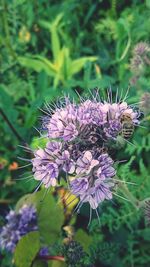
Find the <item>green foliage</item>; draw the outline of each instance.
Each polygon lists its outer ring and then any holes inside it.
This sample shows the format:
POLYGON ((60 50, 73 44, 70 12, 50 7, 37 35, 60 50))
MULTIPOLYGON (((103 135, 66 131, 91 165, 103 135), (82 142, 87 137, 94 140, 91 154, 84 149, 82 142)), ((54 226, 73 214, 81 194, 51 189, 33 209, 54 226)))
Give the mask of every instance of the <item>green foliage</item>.
POLYGON ((81 229, 79 229, 76 233, 74 239, 81 244, 84 249, 84 251, 88 252, 89 251, 89 247, 93 240, 92 241, 92 237, 91 237, 85 232, 81 229))
POLYGON ((91 248, 91 257, 93 261, 93 262, 98 261, 102 263, 107 264, 110 266, 114 266, 115 263, 115 266, 118 266, 118 263, 115 257, 116 257, 116 255, 119 251, 119 245, 114 243, 103 242, 102 244, 97 242, 95 242, 91 248))
POLYGON ((63 14, 59 14, 53 22, 49 23, 45 21, 40 21, 40 25, 48 29, 51 35, 51 44, 53 59, 51 62, 50 60, 38 55, 29 57, 19 57, 18 59, 20 64, 28 68, 30 68, 38 72, 44 70, 47 74, 53 78, 53 86, 56 87, 58 86, 60 81, 61 81, 63 85, 66 85, 66 82, 69 80, 77 73, 82 69, 87 61, 94 61, 98 58, 94 57, 82 57, 78 59, 72 60, 70 56, 70 52, 68 47, 64 45, 61 49, 60 41, 58 33, 58 29, 60 21, 62 18, 63 14))
POLYGON ((56 261, 52 261, 48 263, 48 267, 67 267, 65 263, 63 262, 56 261))
MULTIPOLYGON (((38 224, 39 230, 41 234, 41 242, 43 242, 45 244, 51 244, 58 240, 60 236, 60 231, 63 224, 64 220, 63 210, 61 206, 56 204, 56 203, 53 198, 54 197, 50 197, 46 199, 48 201, 43 201, 42 206, 43 207, 39 207, 38 216, 38 224)), ((36 202, 37 204, 37 199, 36 202)))
POLYGON ((38 137, 34 137, 31 144, 31 148, 35 150, 36 149, 38 149, 38 147, 43 147, 44 148, 47 142, 47 138, 45 138, 39 139, 38 137))
POLYGON ((149 254, 150 232, 145 219, 143 204, 145 200, 150 198, 150 166, 149 168, 150 136, 149 132, 150 124, 149 113, 142 120, 141 127, 135 127, 135 132, 131 144, 126 143, 125 147, 116 152, 115 159, 127 161, 117 164, 117 179, 123 181, 116 185, 113 201, 106 201, 99 208, 100 226, 95 213, 88 230, 87 226, 89 218, 89 209, 84 205, 80 214, 73 220, 64 214, 63 206, 57 202, 59 189, 54 193, 42 190, 31 194, 37 186, 31 175, 31 167, 17 168, 25 164, 17 157, 32 158, 32 154, 28 153, 17 145, 29 146, 32 150, 45 145, 46 138, 38 138, 38 133, 34 128, 39 130, 39 117, 44 116, 39 108, 43 108, 45 103, 50 103, 53 107, 58 99, 68 94, 74 101, 79 101, 78 94, 82 97, 92 96, 95 92, 91 89, 98 87, 101 99, 107 97, 107 89, 111 86, 114 101, 118 90, 119 96, 125 96, 128 86, 130 87, 127 99, 130 104, 134 104, 138 107, 144 93, 150 91, 150 65, 147 61, 138 78, 130 66, 134 48, 140 41, 150 43, 150 0, 143 1, 135 0, 129 2, 112 0, 108 1, 95 1, 89 0, 85 3, 79 0, 47 1, 14 0, 8 1, 0 0, 0 47, 1 51, 0 60, 0 74, 1 78, 0 91, 0 138, 1 142, 0 149, 1 187, 0 208, 3 217, 17 202, 16 211, 25 203, 34 205, 37 210, 39 232, 30 233, 22 238, 19 242, 14 255, 9 255, 2 251, 2 267, 8 267, 13 266, 12 257, 14 256, 16 266, 53 267, 62 267, 72 263, 76 266, 149 267, 150 258, 149 254), (77 245, 73 247, 65 246, 65 250, 55 249, 56 244, 64 248, 63 242, 65 238, 62 227, 69 224, 73 225, 75 233, 72 241, 77 245), (55 260, 42 260, 36 257, 38 250, 44 245, 48 246, 51 255, 65 256, 66 262, 55 260), (125 183, 127 191, 121 187, 125 183), (14 162, 16 169, 11 168, 14 162), (77 265, 78 253, 80 257, 77 265), (30 176, 30 180, 24 178, 30 176))
POLYGON ((31 232, 25 235, 25 236, 21 238, 17 245, 15 250, 14 259, 16 267, 29 267, 31 266, 34 259, 40 248, 39 232, 31 232))
POLYGON ((32 265, 34 267, 47 267, 48 266, 46 262, 41 260, 35 260, 32 265))
POLYGON ((79 266, 87 267, 91 267, 91 265, 87 255, 83 250, 83 248, 78 242, 74 241, 70 241, 69 243, 62 248, 63 254, 65 255, 66 261, 68 267, 81 267, 79 266))
POLYGON ((64 219, 63 208, 60 202, 58 205, 55 200, 51 193, 47 192, 48 191, 41 190, 41 191, 31 194, 25 196, 21 199, 19 201, 16 206, 16 210, 20 210, 18 209, 24 204, 33 205, 36 207, 38 218, 38 227, 40 234, 40 241, 42 245, 46 245, 45 244, 49 245, 58 241, 61 236, 60 234, 61 228, 64 222, 64 219))

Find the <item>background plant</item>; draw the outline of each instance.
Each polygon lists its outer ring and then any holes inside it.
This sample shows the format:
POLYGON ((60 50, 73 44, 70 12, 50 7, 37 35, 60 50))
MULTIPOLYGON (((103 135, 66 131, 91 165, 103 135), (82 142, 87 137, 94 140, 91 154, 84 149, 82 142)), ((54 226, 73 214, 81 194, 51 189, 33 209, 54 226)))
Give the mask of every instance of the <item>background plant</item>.
MULTIPOLYGON (((39 116, 43 115, 40 109, 44 107, 45 102, 54 103, 65 94, 78 101, 78 93, 82 96, 89 96, 95 92, 90 89, 97 87, 101 89, 99 94, 103 97, 107 95, 107 89, 111 86, 114 98, 118 89, 120 95, 125 93, 129 85, 129 91, 128 104, 137 103, 143 99, 145 93, 150 93, 150 69, 147 63, 137 80, 132 79, 137 75, 131 68, 131 61, 133 57, 133 51, 138 43, 143 42, 150 43, 150 35, 149 20, 150 4, 148 0, 142 2, 137 0, 130 1, 127 5, 126 1, 95 1, 89 0, 85 2, 70 0, 56 2, 52 0, 49 2, 45 0, 40 1, 18 0, 6 1, 0 0, 0 46, 1 50, 0 63, 0 74, 1 78, 0 91, 0 133, 1 145, 0 149, 1 195, 0 201, 1 225, 3 225, 5 217, 10 207, 15 209, 16 204, 22 196, 34 191, 36 184, 32 178, 25 179, 31 170, 30 166, 20 168, 23 164, 18 156, 26 158, 30 155, 19 146, 28 143, 30 147, 35 148, 44 144, 44 140, 37 138, 38 133, 34 127, 38 128, 39 116)), ((71 217, 72 205, 65 213, 61 212, 64 220, 60 219, 59 238, 52 236, 46 240, 44 244, 48 242, 51 249, 50 255, 61 256, 65 257, 67 264, 73 266, 72 258, 75 254, 75 250, 82 247, 83 256, 79 266, 129 266, 148 267, 150 260, 149 254, 150 242, 150 230, 146 223, 144 208, 144 200, 150 198, 150 175, 149 164, 150 136, 149 132, 150 124, 150 115, 146 102, 142 102, 144 106, 145 117, 143 117, 141 126, 146 128, 137 128, 132 141, 134 145, 126 144, 125 149, 118 151, 117 159, 128 161, 117 165, 119 179, 135 182, 136 186, 128 185, 130 192, 140 201, 141 206, 137 209, 129 202, 114 197, 114 203, 104 203, 99 209, 101 225, 99 225, 95 214, 88 230, 87 227, 89 215, 88 206, 81 209, 81 213, 71 217), (66 248, 63 243, 65 238, 70 238, 62 227, 68 225, 74 227, 74 234, 72 238, 78 244, 74 244, 73 254, 66 254, 66 248)), ((52 233, 51 227, 55 224, 55 217, 57 218, 57 212, 53 217, 45 212, 55 209, 58 198, 64 195, 63 188, 59 189, 55 192, 47 194, 44 204, 47 209, 42 211, 38 218, 43 222, 47 222, 39 234, 47 239, 47 232, 52 233), (54 201, 51 200, 53 194, 54 201)), ((25 262, 28 258, 28 252, 25 248, 24 242, 32 242, 27 237, 21 241, 20 247, 13 257, 17 267, 24 250, 25 262)), ((33 252, 28 265, 36 258, 36 266, 43 264, 50 266, 63 266, 64 262, 47 260, 42 263, 35 256, 37 250, 33 246, 33 252)), ((13 266, 12 255, 1 250, 0 260, 3 267, 13 266)), ((35 198, 34 202, 38 207, 40 201, 36 199, 38 192, 30 198, 35 198)), ((37 236, 35 243, 37 247, 39 243, 37 236)), ((23 203, 28 200, 22 199, 23 203)))

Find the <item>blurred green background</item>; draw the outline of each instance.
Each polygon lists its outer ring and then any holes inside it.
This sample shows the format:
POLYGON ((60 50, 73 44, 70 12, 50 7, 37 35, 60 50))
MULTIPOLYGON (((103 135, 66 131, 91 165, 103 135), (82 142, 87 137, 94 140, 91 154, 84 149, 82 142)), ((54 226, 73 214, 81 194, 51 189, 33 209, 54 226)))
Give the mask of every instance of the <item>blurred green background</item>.
MULTIPOLYGON (((138 0, 126 1, 111 0, 107 1, 101 0, 94 1, 90 0, 59 0, 41 0, 37 1, 23 0, 0 0, 0 116, 0 205, 1 219, 5 216, 10 207, 14 207, 17 202, 23 195, 33 192, 37 183, 31 178, 28 182, 24 179, 16 181, 26 172, 31 170, 30 166, 25 169, 19 167, 23 165, 22 161, 17 156, 28 157, 27 153, 19 146, 27 143, 33 148, 37 147, 41 141, 37 138, 39 134, 35 128, 40 128, 40 118, 43 114, 40 109, 44 108, 44 103, 54 103, 61 97, 68 95, 78 101, 78 94, 87 96, 93 93, 92 89, 99 88, 99 94, 103 96, 107 94, 107 89, 111 86, 114 98, 117 91, 124 96, 129 87, 128 104, 137 103, 145 114, 142 120, 142 128, 137 128, 132 141, 135 145, 127 144, 117 155, 118 159, 127 159, 128 163, 118 166, 118 175, 127 181, 137 182, 137 186, 129 186, 129 189, 138 200, 143 201, 150 198, 150 174, 149 170, 150 136, 150 33, 150 0, 142 1, 138 0), (143 54, 139 55, 136 49, 137 45, 142 43, 145 48, 143 54), (138 102, 143 100, 142 104, 138 102)), ((93 266, 134 267, 150 267, 150 230, 147 222, 150 218, 146 218, 144 208, 135 209, 130 203, 120 199, 116 199, 117 207, 108 202, 102 206, 102 212, 100 213, 101 227, 99 226, 96 218, 92 220, 89 231, 86 228, 89 214, 85 208, 72 223, 76 231, 83 229, 92 239, 91 248, 88 252, 93 261, 93 266)), ((1 257, 3 267, 10 266, 8 254, 1 257)), ((81 236, 81 242, 85 239, 81 236)), ((82 263, 76 266, 84 266, 82 263)))

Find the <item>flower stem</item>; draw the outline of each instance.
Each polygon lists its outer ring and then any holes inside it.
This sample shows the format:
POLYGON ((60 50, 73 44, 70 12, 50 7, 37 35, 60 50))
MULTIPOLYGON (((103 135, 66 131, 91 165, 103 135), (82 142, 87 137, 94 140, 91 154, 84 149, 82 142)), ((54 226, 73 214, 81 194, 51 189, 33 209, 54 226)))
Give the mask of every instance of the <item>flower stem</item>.
POLYGON ((122 191, 124 195, 132 204, 136 209, 140 209, 139 208, 140 201, 134 196, 133 195, 129 190, 126 184, 121 182, 118 182, 118 186, 121 191, 122 191))
POLYGON ((65 258, 62 256, 39 256, 38 258, 48 261, 49 260, 55 260, 65 262, 65 258))

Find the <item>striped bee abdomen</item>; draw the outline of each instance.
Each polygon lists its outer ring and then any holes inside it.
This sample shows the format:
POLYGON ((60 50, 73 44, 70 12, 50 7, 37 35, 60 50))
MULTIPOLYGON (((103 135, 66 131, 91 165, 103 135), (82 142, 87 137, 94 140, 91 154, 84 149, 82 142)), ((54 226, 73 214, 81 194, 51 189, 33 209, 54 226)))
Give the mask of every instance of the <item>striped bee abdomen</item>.
POLYGON ((122 129, 121 133, 123 137, 123 138, 128 139, 133 135, 134 131, 134 126, 132 122, 128 121, 124 121, 122 124, 122 129))

